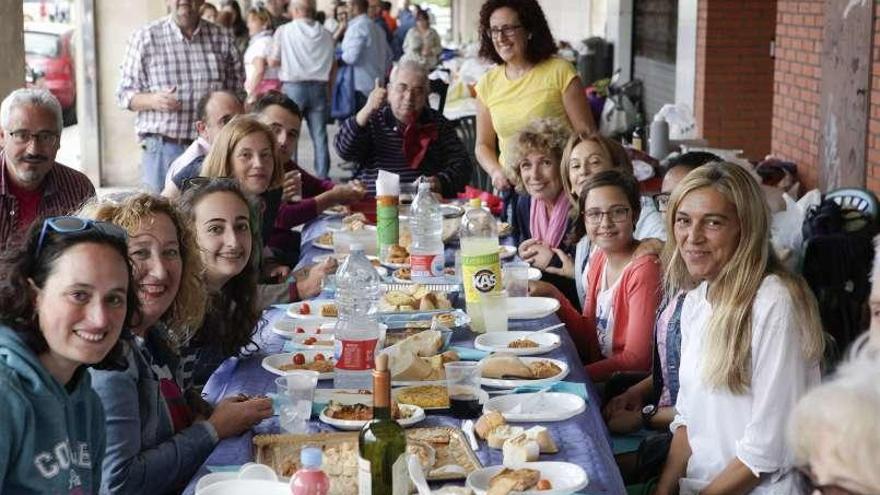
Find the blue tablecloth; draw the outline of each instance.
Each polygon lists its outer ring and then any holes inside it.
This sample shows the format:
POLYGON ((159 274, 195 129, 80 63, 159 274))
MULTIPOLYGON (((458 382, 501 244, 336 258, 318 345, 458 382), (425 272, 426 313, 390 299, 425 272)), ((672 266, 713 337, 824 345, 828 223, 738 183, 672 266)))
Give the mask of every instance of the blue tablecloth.
MULTIPOLYGON (((560 448, 560 453, 553 455, 542 455, 540 460, 557 460, 575 463, 584 468, 590 481, 585 493, 594 494, 624 494, 625 489, 611 449, 610 439, 602 419, 597 395, 579 360, 574 344, 565 332, 561 332, 562 346, 546 356, 570 363, 571 371, 565 380, 586 383, 588 392, 587 407, 583 413, 563 422, 545 423, 560 448)), ((240 393, 251 395, 274 393, 274 375, 264 370, 260 363, 265 354, 281 353, 285 340, 271 331, 272 324, 285 313, 282 309, 270 308, 264 315, 265 322, 255 337, 260 347, 259 351, 247 357, 229 359, 217 370, 204 389, 209 401, 214 402, 224 397, 240 393)), ((253 459, 252 439, 254 434, 278 433, 280 429, 277 417, 272 417, 257 425, 251 432, 221 441, 190 483, 184 493, 193 493, 197 480, 209 472, 206 466, 240 465, 253 459)), ((325 220, 318 220, 303 230, 303 259, 307 262, 314 256, 323 252, 312 247, 311 242, 326 226, 325 220)), ((534 330, 560 322, 554 314, 541 319, 510 322, 510 330, 534 330)), ((484 466, 496 465, 502 462, 501 450, 490 449, 484 442, 480 442, 480 450, 475 453, 484 466)), ((460 425, 460 421, 449 416, 429 414, 427 419, 417 426, 460 425)), ((472 347, 473 334, 465 329, 458 329, 453 336, 452 345, 472 347)), ((312 431, 336 431, 332 427, 314 419, 310 424, 312 431)), ((319 387, 332 387, 332 381, 320 381, 319 387)))

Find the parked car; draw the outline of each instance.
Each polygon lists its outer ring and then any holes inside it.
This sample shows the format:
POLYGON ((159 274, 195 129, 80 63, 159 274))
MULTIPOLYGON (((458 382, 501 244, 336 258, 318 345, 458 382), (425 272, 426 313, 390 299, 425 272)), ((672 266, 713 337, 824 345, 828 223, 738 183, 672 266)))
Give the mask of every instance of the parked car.
POLYGON ((64 112, 65 124, 73 124, 76 119, 76 87, 74 45, 74 28, 70 25, 54 23, 25 23, 24 32, 24 43, 27 68, 26 77, 29 87, 43 87, 49 90, 59 101, 64 112))

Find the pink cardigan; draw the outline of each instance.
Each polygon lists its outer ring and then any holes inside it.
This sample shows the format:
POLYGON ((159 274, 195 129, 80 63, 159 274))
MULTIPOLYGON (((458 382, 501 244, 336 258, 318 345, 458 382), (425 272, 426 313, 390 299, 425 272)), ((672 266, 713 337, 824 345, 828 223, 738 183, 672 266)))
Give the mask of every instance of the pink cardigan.
POLYGON ((607 358, 601 354, 595 323, 595 315, 601 275, 607 260, 603 250, 596 250, 591 257, 587 279, 588 290, 584 304, 583 314, 579 313, 561 292, 555 289, 554 295, 562 305, 557 314, 564 323, 582 358, 587 364, 586 371, 594 382, 607 381, 615 371, 650 371, 652 360, 652 338, 656 312, 661 296, 661 266, 656 255, 645 255, 634 259, 621 275, 618 288, 614 296, 614 331, 612 339, 612 356, 607 358))

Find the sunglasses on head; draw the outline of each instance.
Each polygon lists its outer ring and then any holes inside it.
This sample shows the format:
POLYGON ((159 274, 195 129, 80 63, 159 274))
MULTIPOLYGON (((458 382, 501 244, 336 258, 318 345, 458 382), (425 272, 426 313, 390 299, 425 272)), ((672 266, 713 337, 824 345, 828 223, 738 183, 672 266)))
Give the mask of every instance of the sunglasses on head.
POLYGON ((45 241, 47 233, 51 232, 63 235, 74 234, 91 230, 95 230, 103 234, 111 236, 127 242, 128 237, 126 231, 115 224, 72 216, 57 216, 48 218, 44 220, 38 241, 35 256, 39 257, 45 241))
POLYGON ((212 177, 198 176, 185 179, 183 182, 181 192, 186 191, 192 188, 200 188, 213 183, 236 183, 234 178, 230 177, 212 177))

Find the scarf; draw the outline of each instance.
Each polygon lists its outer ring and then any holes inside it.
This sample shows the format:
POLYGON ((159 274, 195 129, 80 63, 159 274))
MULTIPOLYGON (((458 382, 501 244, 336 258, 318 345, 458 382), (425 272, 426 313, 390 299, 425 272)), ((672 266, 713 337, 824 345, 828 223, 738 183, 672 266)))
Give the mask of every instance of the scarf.
POLYGON ((570 206, 567 196, 562 192, 552 205, 552 209, 548 212, 548 202, 532 198, 530 203, 530 227, 532 238, 536 239, 551 248, 558 247, 565 234, 570 206))
POLYGON ((414 122, 406 126, 403 133, 403 149, 404 157, 408 166, 412 169, 417 169, 423 160, 430 144, 438 138, 438 130, 437 125, 433 123, 425 124, 419 124, 416 120, 414 122))

